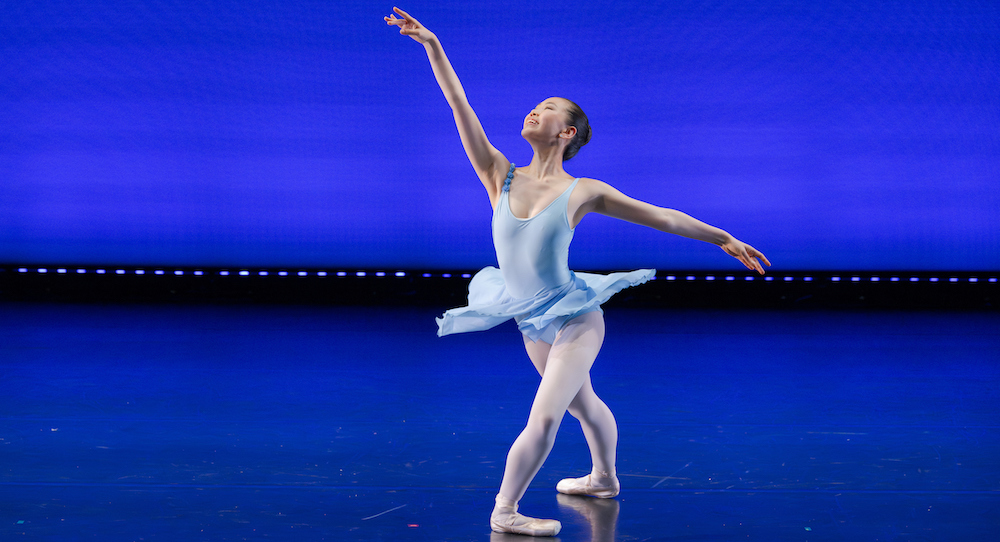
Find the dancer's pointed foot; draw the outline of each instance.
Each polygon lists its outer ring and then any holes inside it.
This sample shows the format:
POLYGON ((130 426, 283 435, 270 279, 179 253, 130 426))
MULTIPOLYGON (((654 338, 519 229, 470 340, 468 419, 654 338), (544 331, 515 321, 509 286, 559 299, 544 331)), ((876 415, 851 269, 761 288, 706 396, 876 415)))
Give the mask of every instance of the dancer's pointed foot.
POLYGON ((561 480, 556 487, 558 492, 569 495, 586 495, 605 499, 614 497, 618 495, 620 491, 620 483, 616 475, 605 476, 597 475, 592 473, 580 478, 569 478, 561 480))
POLYGON ((557 535, 561 529, 560 521, 533 518, 517 513, 517 504, 498 494, 496 500, 496 505, 491 515, 490 521, 491 529, 495 532, 544 537, 557 535))

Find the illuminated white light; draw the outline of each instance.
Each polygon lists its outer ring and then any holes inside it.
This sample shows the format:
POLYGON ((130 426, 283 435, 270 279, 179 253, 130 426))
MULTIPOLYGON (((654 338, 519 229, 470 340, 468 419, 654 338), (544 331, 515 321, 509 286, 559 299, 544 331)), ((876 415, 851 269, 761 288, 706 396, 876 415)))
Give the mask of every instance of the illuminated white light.
POLYGON ((238 272, 240 276, 249 276, 250 272, 246 270, 242 270, 238 272))
POLYGON ((871 282, 878 282, 880 281, 880 277, 876 276, 869 277, 871 282))
POLYGON ((948 282, 957 283, 959 279, 955 277, 951 277, 948 282))
POLYGON ((364 271, 359 271, 355 273, 356 276, 361 277, 365 277, 367 273, 364 271))
POLYGON ((22 273, 26 273, 28 271, 27 268, 18 268, 18 272, 22 273))
POLYGON ((895 276, 891 277, 890 276, 890 281, 893 282, 897 282, 901 279, 899 277, 895 276))
POLYGON ((794 280, 794 278, 790 276, 787 276, 783 277, 783 279, 784 281, 789 282, 794 280))
POLYGON ((744 279, 746 281, 751 281, 755 280, 755 277, 751 276, 745 276, 744 279))
MULTIPOLYGON (((319 271, 318 273, 317 271, 317 276, 324 277, 325 277, 329 274, 325 271, 319 271)), ((339 272, 338 275, 340 275, 339 272)))
POLYGON ((182 270, 176 270, 172 273, 176 276, 181 276, 185 274, 186 273, 182 270))
POLYGON ((727 281, 734 281, 735 279, 735 277, 733 276, 726 276, 725 279, 727 281))
POLYGON ((104 269, 97 269, 95 272, 98 274, 105 274, 106 272, 106 270, 104 269))
POLYGON ((225 270, 221 271, 219 273, 220 276, 227 276, 231 273, 229 271, 225 270))
POLYGON ((854 276, 852 278, 851 276, 851 281, 854 282, 858 282, 860 281, 860 277, 854 276))
POLYGON ((432 275, 429 273, 424 273, 423 272, 422 277, 426 278, 430 278, 432 275))
POLYGON ((705 278, 706 281, 714 281, 716 277, 711 275, 707 276, 705 278))
POLYGON ((48 269, 44 268, 38 268, 37 271, 38 273, 43 274, 44 274, 48 272, 48 269))
POLYGON ((971 283, 976 283, 978 282, 978 278, 976 277, 971 277, 967 280, 971 283))
POLYGON ((919 277, 912 277, 908 280, 911 282, 918 282, 920 281, 919 277))
POLYGON ((278 274, 278 275, 283 277, 288 275, 288 272, 286 271, 280 271, 278 274))
POLYGON ((687 281, 692 281, 696 280, 696 277, 692 275, 689 275, 685 277, 687 281))
POLYGON ((396 277, 405 277, 406 275, 406 273, 402 271, 398 271, 394 273, 396 277))
POLYGON ((203 271, 197 270, 192 273, 197 276, 201 276, 204 274, 203 271))
POLYGON ((672 281, 676 280, 676 277, 672 275, 668 275, 664 278, 668 281, 672 281))
POLYGON ((841 277, 837 276, 834 276, 829 279, 833 282, 837 282, 841 281, 841 277))
MULTIPOLYGON (((121 269, 119 269, 115 271, 115 274, 122 275, 126 274, 125 270, 121 269)), ((157 273, 160 274, 162 273, 157 273)))
POLYGON ((931 282, 935 282, 935 283, 939 281, 940 280, 936 277, 933 277, 928 280, 931 282))
POLYGON ((995 277, 992 277, 988 279, 988 282, 993 283, 995 283, 999 280, 995 277))
POLYGON ((375 275, 378 277, 385 277, 386 275, 386 273, 382 271, 379 271, 378 273, 377 271, 375 275))
POLYGON ((463 278, 471 278, 471 274, 467 273, 464 273, 460 276, 463 278))
POLYGON ((57 273, 64 274, 67 272, 67 269, 63 268, 59 268, 58 270, 57 268, 57 273))
POLYGON ((268 271, 259 271, 258 274, 260 276, 267 276, 269 275, 268 271))
POLYGON ((805 276, 807 277, 803 277, 803 281, 808 282, 810 282, 814 279, 810 276, 805 276))
POLYGON ((443 273, 442 276, 444 278, 450 278, 453 276, 449 273, 443 273))
POLYGON ((163 275, 166 273, 162 270, 155 270, 154 273, 156 275, 163 275))
POLYGON ((770 276, 765 276, 763 280, 764 280, 769 282, 774 280, 774 277, 770 276))
POLYGON ((78 269, 75 271, 79 274, 84 274, 87 272, 86 269, 84 269, 80 268, 82 269, 78 269))
MULTIPOLYGON (((336 273, 336 276, 340 277, 344 277, 348 274, 347 273, 343 271, 340 271, 336 273)), ((319 275, 322 276, 324 275, 319 275)))
POLYGON ((136 275, 143 275, 145 274, 145 270, 139 269, 135 270, 135 272, 136 275))
POLYGON ((303 277, 308 276, 308 272, 304 271, 299 271, 297 274, 298 276, 303 277))

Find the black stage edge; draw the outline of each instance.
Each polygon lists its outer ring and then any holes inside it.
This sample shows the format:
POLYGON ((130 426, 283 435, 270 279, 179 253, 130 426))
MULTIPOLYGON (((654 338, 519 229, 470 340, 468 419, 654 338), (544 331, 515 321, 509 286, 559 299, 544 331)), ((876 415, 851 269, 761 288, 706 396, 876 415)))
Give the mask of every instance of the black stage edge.
MULTIPOLYGON (((130 303, 291 304, 455 307, 465 304, 468 283, 475 271, 409 270, 211 268, 39 265, 0 265, 0 301, 130 303)), ((693 270, 689 271, 659 271, 654 281, 621 291, 606 306, 653 308, 771 308, 953 310, 994 310, 1000 272, 805 271, 771 272, 763 277, 746 272, 693 270)))

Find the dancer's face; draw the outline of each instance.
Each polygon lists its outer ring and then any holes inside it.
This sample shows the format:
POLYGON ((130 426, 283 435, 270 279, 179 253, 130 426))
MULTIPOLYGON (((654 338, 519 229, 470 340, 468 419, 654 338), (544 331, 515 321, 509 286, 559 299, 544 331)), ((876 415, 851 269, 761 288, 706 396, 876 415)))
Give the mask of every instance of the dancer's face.
POLYGON ((522 131, 522 136, 529 140, 551 141, 559 138, 572 139, 576 129, 567 125, 569 116, 567 109, 569 105, 568 101, 562 98, 554 97, 544 101, 531 110, 524 120, 522 131))

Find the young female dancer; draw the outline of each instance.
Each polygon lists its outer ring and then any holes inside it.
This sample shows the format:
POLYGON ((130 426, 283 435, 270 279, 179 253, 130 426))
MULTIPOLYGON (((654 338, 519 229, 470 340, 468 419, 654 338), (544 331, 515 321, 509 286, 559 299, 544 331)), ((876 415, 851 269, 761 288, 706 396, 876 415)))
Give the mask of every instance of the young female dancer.
POLYGON ((534 149, 533 161, 519 169, 491 145, 437 37, 406 12, 393 7, 395 14, 384 19, 424 46, 436 78, 453 112, 462 143, 474 169, 487 190, 493 210, 493 234, 499 268, 486 267, 470 281, 469 306, 448 311, 438 320, 439 335, 487 329, 512 318, 517 321, 528 355, 542 377, 525 428, 511 446, 490 523, 493 531, 552 537, 562 528, 558 521, 530 518, 517 513, 517 504, 549 453, 563 415, 567 410, 580 421, 594 462, 592 472, 581 478, 561 480, 555 489, 562 493, 612 498, 621 490, 615 469, 617 426, 609 407, 593 392, 589 372, 604 340, 604 323, 600 304, 625 287, 645 282, 655 274, 653 269, 603 275, 574 273, 568 269, 568 248, 575 227, 586 214, 594 212, 717 245, 751 269, 764 274, 759 259, 770 265, 762 253, 722 231, 675 210, 661 208, 630 198, 600 180, 572 177, 562 167, 591 138, 587 118, 576 104, 560 97, 546 99, 527 114, 521 134, 534 149))

